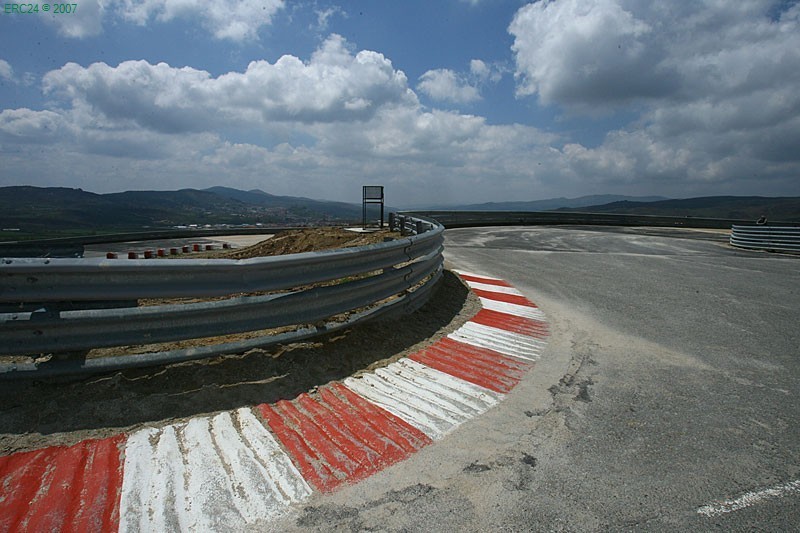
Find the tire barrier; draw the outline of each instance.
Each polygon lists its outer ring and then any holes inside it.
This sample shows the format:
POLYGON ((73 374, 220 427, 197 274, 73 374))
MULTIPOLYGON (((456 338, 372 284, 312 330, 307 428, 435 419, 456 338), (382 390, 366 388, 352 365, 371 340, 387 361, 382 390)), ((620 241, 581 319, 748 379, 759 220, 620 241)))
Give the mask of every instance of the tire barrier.
POLYGON ((757 225, 733 225, 730 240, 732 246, 748 249, 787 252, 800 252, 800 226, 783 225, 779 226, 757 225))

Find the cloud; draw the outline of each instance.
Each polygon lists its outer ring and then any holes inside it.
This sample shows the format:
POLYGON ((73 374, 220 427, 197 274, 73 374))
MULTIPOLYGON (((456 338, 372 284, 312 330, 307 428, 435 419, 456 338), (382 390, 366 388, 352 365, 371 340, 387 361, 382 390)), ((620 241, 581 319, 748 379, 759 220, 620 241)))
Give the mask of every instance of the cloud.
POLYGON ((0 79, 11 81, 15 81, 13 69, 10 64, 6 61, 0 58, 0 79))
POLYGON ((395 70, 389 60, 379 53, 364 50, 352 55, 344 38, 334 34, 326 40, 307 62, 287 54, 272 64, 264 60, 251 62, 245 72, 232 72, 214 78, 208 72, 187 67, 177 68, 164 63, 154 65, 144 61, 126 61, 115 67, 99 62, 86 67, 71 63, 45 75, 43 81, 44 92, 98 117, 120 124, 130 123, 143 128, 166 133, 209 131, 222 127, 256 127, 278 122, 323 122, 366 119, 382 106, 416 100, 402 71, 395 70))
MULTIPOLYGON (((362 183, 386 184, 390 201, 395 205, 521 199, 601 193, 656 194, 679 196, 718 194, 799 194, 800 154, 800 8, 796 3, 777 10, 767 2, 684 4, 561 0, 521 7, 511 25, 518 98, 544 103, 577 119, 589 113, 588 121, 573 123, 593 129, 596 110, 628 120, 592 146, 524 124, 495 125, 483 117, 421 105, 403 72, 379 52, 354 49, 344 38, 332 34, 308 57, 284 56, 274 62, 254 61, 245 69, 216 76, 204 70, 138 61, 83 66, 71 63, 45 74, 41 83, 48 101, 46 110, 10 109, 0 112, 0 184, 78 185, 96 191, 153 188, 205 187, 218 184, 267 190, 276 194, 299 194, 358 202, 362 183), (614 39, 597 33, 603 26, 614 39)), ((431 70, 418 80, 416 90, 440 102, 479 98, 481 89, 504 75, 503 65, 473 58, 467 71, 431 70)))
MULTIPOLYGON (((418 104, 387 106, 366 121, 346 121, 334 123, 293 124, 285 140, 271 146, 248 142, 235 142, 213 132, 172 134, 155 132, 131 125, 127 128, 100 127, 88 128, 77 112, 59 114, 62 125, 58 139, 51 138, 43 153, 32 142, 23 142, 21 124, 14 130, 20 143, 4 153, 0 185, 12 175, 14 184, 26 183, 36 185, 75 184, 92 191, 125 190, 135 188, 199 188, 222 184, 248 189, 258 187, 275 194, 304 195, 335 200, 358 202, 361 184, 373 182, 385 184, 394 205, 411 203, 467 200, 476 191, 496 190, 502 183, 501 195, 529 196, 552 177, 536 161, 546 161, 547 146, 554 138, 526 126, 491 126, 481 117, 442 111, 424 112, 418 104), (296 144, 290 139, 299 132, 316 140, 312 143, 296 144)), ((40 138, 41 126, 25 131, 29 139, 40 138)))
POLYGON ((528 126, 489 126, 483 117, 421 107, 405 76, 378 52, 352 50, 343 38, 333 34, 306 61, 287 55, 272 63, 256 60, 243 72, 232 72, 216 77, 203 70, 130 60, 114 67, 99 62, 85 67, 72 63, 43 76, 43 89, 53 104, 47 111, 7 110, 0 114, 0 141, 8 148, 3 157, 4 172, 0 178, 28 184, 79 183, 86 189, 99 191, 145 188, 205 187, 222 183, 245 188, 261 187, 277 194, 297 194, 298 184, 318 197, 356 201, 362 183, 373 181, 389 185, 396 203, 414 202, 423 190, 441 199, 463 200, 472 191, 493 187, 493 180, 505 180, 509 192, 525 193, 532 184, 546 179, 542 168, 534 165, 556 138, 528 126), (36 144, 49 146, 45 152, 36 149, 36 144), (225 132, 235 132, 236 141, 225 132))
POLYGON ((436 101, 463 104, 474 102, 481 99, 479 90, 465 79, 449 69, 436 69, 425 72, 420 78, 417 89, 436 101))
POLYGON ((470 61, 470 76, 474 85, 480 86, 489 82, 496 83, 500 81, 503 75, 509 72, 508 67, 498 62, 488 64, 482 60, 478 59, 474 59, 470 61))
MULTIPOLYGON (((800 129, 800 4, 754 0, 732 4, 725 2, 686 3, 675 0, 649 4, 623 0, 557 0, 526 5, 517 12, 508 30, 513 35, 518 97, 536 97, 541 104, 557 106, 573 116, 617 112, 636 117, 627 127, 609 132, 601 145, 592 149, 569 143, 560 149, 564 164, 579 175, 593 176, 592 180, 607 186, 636 184, 682 196, 695 191, 730 190, 749 182, 747 192, 756 194, 785 187, 800 170, 800 129)), ((788 189, 798 190, 796 183, 788 189)))
POLYGON ((516 38, 512 47, 516 58, 518 83, 517 94, 521 96, 538 95, 543 104, 557 103, 569 106, 611 105, 639 98, 651 98, 665 95, 672 87, 672 71, 661 64, 665 54, 654 35, 658 32, 654 26, 625 9, 615 0, 560 0, 556 2, 544 1, 528 5, 518 10, 508 30, 516 38))
POLYGON ((197 19, 217 39, 225 39, 238 42, 256 39, 258 30, 271 24, 274 17, 284 6, 284 0, 222 0, 215 2, 203 2, 198 0, 85 0, 78 3, 79 7, 74 13, 41 15, 46 23, 56 28, 59 34, 68 37, 81 39, 102 34, 107 16, 116 17, 140 25, 146 25, 154 22, 167 22, 177 19, 197 19))
POLYGON ((796 31, 799 7, 796 3, 776 20, 769 19, 769 1, 753 0, 732 5, 725 3, 686 4, 677 0, 661 2, 658 6, 620 0, 546 0, 524 6, 516 14, 508 29, 515 39, 512 48, 516 59, 517 92, 519 96, 537 96, 543 104, 557 104, 578 112, 589 110, 592 106, 609 107, 723 95, 735 91, 763 88, 800 76, 785 69, 800 65, 796 46, 800 38, 796 31))
POLYGON ((333 6, 325 9, 315 9, 314 12, 317 17, 317 23, 312 29, 320 32, 327 31, 331 17, 338 14, 339 15, 346 18, 347 14, 340 6, 333 6))
POLYGON ((470 71, 472 75, 481 80, 488 79, 491 74, 490 68, 488 67, 484 61, 477 59, 473 59, 470 63, 470 71))
POLYGON ((270 25, 275 14, 285 6, 283 0, 233 0, 210 2, 204 2, 200 0, 121 0, 116 8, 125 19, 144 26, 154 19, 160 22, 167 22, 177 18, 199 18, 215 38, 239 41, 254 39, 260 27, 270 25))
POLYGON ((98 35, 103 32, 103 21, 106 3, 102 0, 82 0, 74 12, 67 14, 43 13, 39 15, 48 25, 55 27, 60 35, 67 37, 80 39, 98 35))
POLYGON ((13 140, 19 142, 29 142, 40 143, 49 142, 58 137, 59 133, 63 132, 66 127, 65 119, 61 114, 50 111, 36 111, 25 108, 19 109, 7 109, 0 112, 0 135, 7 140, 13 140))

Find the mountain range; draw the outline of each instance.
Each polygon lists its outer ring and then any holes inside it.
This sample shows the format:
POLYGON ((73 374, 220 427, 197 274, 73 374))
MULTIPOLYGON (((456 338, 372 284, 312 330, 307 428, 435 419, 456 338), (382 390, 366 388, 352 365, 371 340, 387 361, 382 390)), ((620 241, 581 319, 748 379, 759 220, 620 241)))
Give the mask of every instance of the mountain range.
POLYGON ((673 216, 683 216, 748 220, 756 221, 763 216, 768 220, 788 222, 800 222, 800 197, 717 196, 682 199, 673 199, 647 202, 637 201, 616 201, 602 205, 595 205, 587 207, 564 207, 557 210, 562 211, 627 214, 673 216))
POLYGON ((668 198, 660 196, 644 196, 640 197, 619 195, 590 195, 573 198, 562 197, 542 200, 528 201, 491 202, 475 204, 442 205, 428 206, 418 210, 453 210, 476 211, 546 211, 564 208, 577 208, 602 205, 614 202, 625 201, 648 202, 667 200, 668 198))
MULTIPOLYGON (((72 188, 42 188, 27 186, 0 187, 0 240, 11 240, 132 231, 140 231, 144 228, 163 229, 179 226, 204 225, 311 225, 358 222, 361 217, 361 205, 298 197, 273 195, 257 189, 246 191, 225 187, 213 187, 204 190, 184 189, 173 191, 130 191, 118 193, 98 194, 72 188)), ((775 220, 800 222, 800 197, 780 197, 776 198, 724 196, 678 199, 667 199, 658 196, 638 197, 611 195, 596 195, 576 198, 559 198, 523 202, 519 201, 432 207, 426 209, 507 211, 532 211, 561 210, 603 213, 686 216, 755 220, 762 216, 775 220)))
POLYGON ((361 220, 361 205, 315 200, 308 198, 272 195, 260 190, 243 191, 224 187, 214 187, 206 190, 186 189, 175 191, 130 191, 118 193, 98 194, 72 188, 42 188, 27 186, 0 187, 0 226, 4 238, 13 238, 27 236, 54 236, 74 233, 100 231, 136 231, 145 228, 167 228, 176 226, 228 224, 232 225, 257 224, 297 225, 330 222, 347 222, 361 220))

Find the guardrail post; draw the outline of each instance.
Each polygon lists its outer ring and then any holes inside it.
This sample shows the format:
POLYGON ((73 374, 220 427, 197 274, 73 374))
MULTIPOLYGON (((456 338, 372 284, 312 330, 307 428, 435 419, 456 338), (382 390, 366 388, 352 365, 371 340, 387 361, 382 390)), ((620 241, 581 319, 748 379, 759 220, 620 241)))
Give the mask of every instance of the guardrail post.
POLYGON ((418 220, 417 220, 415 224, 415 228, 416 232, 417 235, 421 234, 424 232, 423 227, 423 222, 418 220))
POLYGON ((388 221, 389 229, 390 231, 394 231, 396 227, 396 215, 394 212, 390 212, 388 216, 388 221))

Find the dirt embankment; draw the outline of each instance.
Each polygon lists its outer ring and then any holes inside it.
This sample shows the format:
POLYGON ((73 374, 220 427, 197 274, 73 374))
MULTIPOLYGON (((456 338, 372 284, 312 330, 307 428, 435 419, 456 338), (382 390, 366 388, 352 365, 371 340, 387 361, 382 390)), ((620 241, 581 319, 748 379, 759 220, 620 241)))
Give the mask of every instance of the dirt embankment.
POLYGON ((256 257, 280 255, 361 246, 379 243, 400 238, 400 232, 391 232, 387 229, 362 233, 350 231, 335 227, 320 227, 285 231, 251 246, 237 249, 207 252, 182 256, 186 258, 212 258, 245 259, 256 257))

